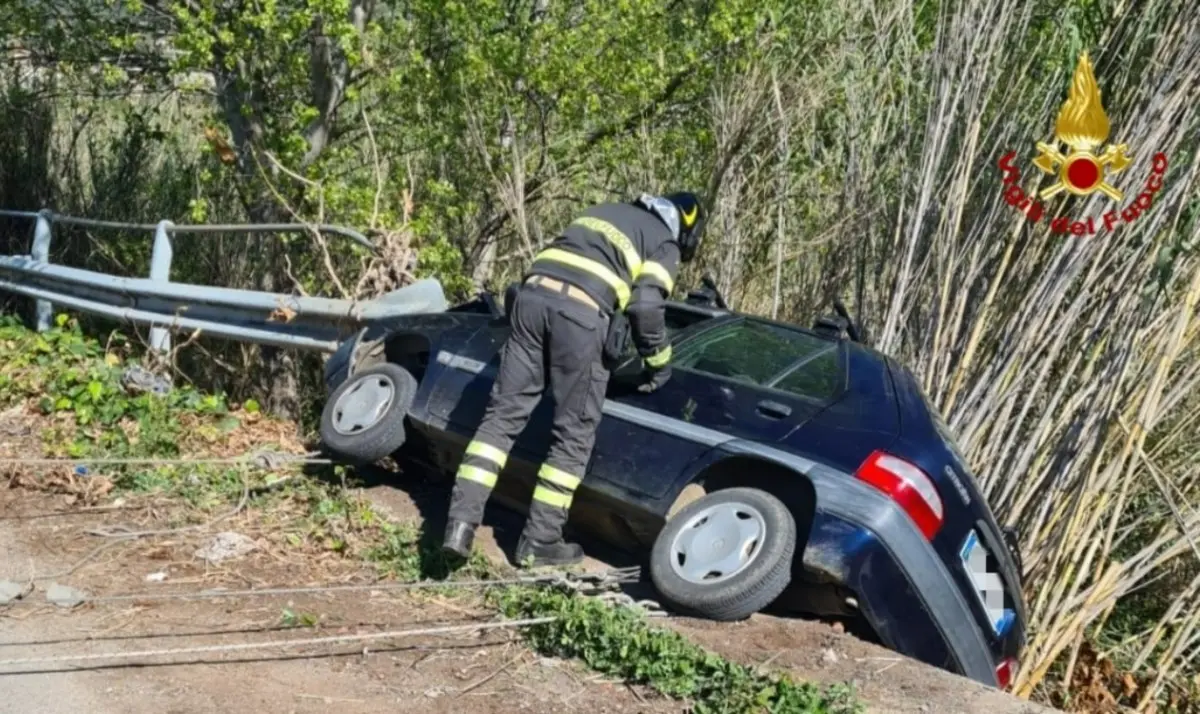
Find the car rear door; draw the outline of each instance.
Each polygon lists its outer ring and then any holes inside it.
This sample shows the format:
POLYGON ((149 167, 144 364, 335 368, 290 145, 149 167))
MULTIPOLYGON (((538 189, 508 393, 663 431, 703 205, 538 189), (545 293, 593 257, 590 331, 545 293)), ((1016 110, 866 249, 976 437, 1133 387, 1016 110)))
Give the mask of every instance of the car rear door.
POLYGON ((651 395, 620 388, 627 369, 619 370, 610 400, 627 408, 626 413, 654 414, 659 420, 647 419, 635 428, 620 417, 621 407, 607 410, 598 432, 591 473, 631 491, 655 497, 663 495, 686 464, 712 445, 689 443, 684 449, 679 442, 687 442, 686 429, 670 428, 681 423, 695 425, 739 439, 764 442, 778 441, 833 402, 845 389, 845 356, 842 344, 800 330, 761 320, 742 318, 714 326, 679 343, 674 348, 671 380, 651 395), (665 452, 679 450, 678 457, 665 452))
POLYGON ((458 431, 473 434, 482 419, 499 362, 499 350, 509 333, 509 327, 503 319, 492 319, 473 331, 464 330, 446 334, 434 348, 435 354, 431 355, 430 362, 435 371, 427 372, 427 379, 432 376, 435 385, 430 404, 430 412, 458 431))

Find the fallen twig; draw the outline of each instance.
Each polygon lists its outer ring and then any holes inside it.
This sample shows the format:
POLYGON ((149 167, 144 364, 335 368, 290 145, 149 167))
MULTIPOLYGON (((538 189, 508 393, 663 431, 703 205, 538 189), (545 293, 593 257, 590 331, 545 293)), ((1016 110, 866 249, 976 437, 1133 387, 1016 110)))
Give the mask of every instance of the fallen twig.
POLYGON ((523 651, 521 653, 507 661, 503 665, 492 672, 460 690, 455 697, 461 696, 481 686, 494 678, 513 664, 525 656, 527 652, 523 651))

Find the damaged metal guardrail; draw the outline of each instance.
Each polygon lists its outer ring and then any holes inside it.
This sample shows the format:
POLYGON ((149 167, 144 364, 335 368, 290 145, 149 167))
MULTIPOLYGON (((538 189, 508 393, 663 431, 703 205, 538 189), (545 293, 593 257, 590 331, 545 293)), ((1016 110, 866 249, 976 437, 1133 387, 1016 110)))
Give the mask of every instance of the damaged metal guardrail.
POLYGON ((170 330, 197 332, 238 341, 327 352, 335 351, 339 343, 369 322, 412 313, 444 310, 449 307, 439 282, 425 279, 371 301, 310 297, 172 282, 169 277, 173 255, 172 237, 181 234, 306 232, 313 230, 346 238, 373 250, 371 242, 359 232, 341 226, 293 224, 177 225, 165 220, 153 225, 111 222, 63 216, 46 210, 36 212, 0 210, 0 217, 30 220, 34 225, 30 255, 0 256, 0 290, 35 299, 37 330, 49 330, 54 305, 149 327, 151 348, 161 352, 170 351, 170 330), (53 264, 49 260, 53 228, 55 224, 153 233, 150 271, 148 278, 126 278, 53 264))

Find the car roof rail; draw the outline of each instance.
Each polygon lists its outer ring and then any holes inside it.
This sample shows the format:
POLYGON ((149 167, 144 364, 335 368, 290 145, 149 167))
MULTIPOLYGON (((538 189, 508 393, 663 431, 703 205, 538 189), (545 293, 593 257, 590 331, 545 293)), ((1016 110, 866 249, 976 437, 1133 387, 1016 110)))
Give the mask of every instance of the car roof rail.
POLYGON ((715 307, 708 303, 699 301, 677 300, 667 300, 666 303, 671 309, 702 316, 710 318, 717 318, 725 315, 736 314, 729 310, 715 307))
POLYGON ((503 318, 506 314, 505 309, 497 299, 497 297, 493 292, 484 290, 478 297, 484 302, 493 318, 503 318))
POLYGON ((817 319, 813 324, 812 331, 818 335, 825 338, 838 340, 847 339, 849 324, 846 319, 836 315, 825 315, 817 319))
POLYGON ((821 316, 815 322, 812 331, 820 335, 832 339, 848 339, 853 342, 860 343, 865 343, 865 333, 861 326, 856 324, 841 300, 835 298, 833 302, 836 314, 821 316))

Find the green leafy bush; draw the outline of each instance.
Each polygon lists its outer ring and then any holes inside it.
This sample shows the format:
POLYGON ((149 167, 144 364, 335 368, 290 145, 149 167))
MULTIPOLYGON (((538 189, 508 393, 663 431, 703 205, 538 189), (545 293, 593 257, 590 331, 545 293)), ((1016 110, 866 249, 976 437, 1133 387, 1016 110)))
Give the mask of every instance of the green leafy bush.
MULTIPOLYGON (((203 394, 190 387, 174 388, 164 394, 131 394, 122 384, 122 376, 127 364, 114 353, 105 351, 97 341, 83 334, 77 321, 59 314, 54 328, 42 333, 30 331, 12 317, 0 317, 0 357, 7 366, 0 375, 0 404, 8 406, 34 399, 38 409, 46 415, 69 414, 74 427, 68 425, 68 455, 81 456, 98 450, 112 454, 169 455, 178 453, 179 419, 180 414, 221 415, 228 411, 223 396, 203 394)), ((49 436, 52 440, 64 434, 52 432, 49 436)))
POLYGON ((671 698, 691 700, 696 714, 731 714, 745 712, 786 712, 794 714, 852 714, 864 710, 847 687, 837 686, 824 689, 810 683, 797 683, 785 676, 767 675, 704 650, 677 633, 651 627, 640 613, 628 608, 610 606, 598 600, 582 598, 562 591, 519 588, 506 591, 500 596, 501 607, 509 618, 555 616, 555 621, 525 629, 528 642, 542 654, 580 659, 592 669, 637 684, 644 684, 671 698))

